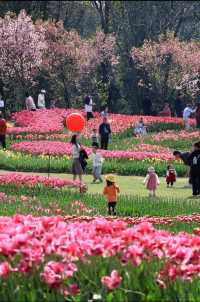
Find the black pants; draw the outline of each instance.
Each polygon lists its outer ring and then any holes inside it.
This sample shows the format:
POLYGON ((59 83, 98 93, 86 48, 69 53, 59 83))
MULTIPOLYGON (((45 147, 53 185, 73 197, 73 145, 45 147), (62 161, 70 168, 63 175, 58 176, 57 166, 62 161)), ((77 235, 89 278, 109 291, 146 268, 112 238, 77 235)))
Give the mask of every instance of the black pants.
POLYGON ((116 206, 116 202, 109 202, 108 205, 108 214, 111 215, 111 214, 116 215, 116 211, 115 210, 116 206))
POLYGON ((107 150, 108 146, 109 138, 108 136, 101 136, 101 149, 106 150, 107 150))
POLYGON ((196 119, 196 126, 199 130, 200 128, 200 116, 197 116, 196 119))
POLYGON ((169 185, 170 183, 172 187, 174 183, 173 181, 171 182, 167 182, 168 187, 169 185))
POLYGON ((5 149, 6 147, 6 136, 4 135, 0 135, 0 142, 3 148, 5 149))
POLYGON ((87 112, 87 120, 94 118, 93 113, 91 112, 87 112))
POLYGON ((199 195, 200 193, 200 175, 198 176, 191 176, 192 188, 193 192, 193 196, 199 195))

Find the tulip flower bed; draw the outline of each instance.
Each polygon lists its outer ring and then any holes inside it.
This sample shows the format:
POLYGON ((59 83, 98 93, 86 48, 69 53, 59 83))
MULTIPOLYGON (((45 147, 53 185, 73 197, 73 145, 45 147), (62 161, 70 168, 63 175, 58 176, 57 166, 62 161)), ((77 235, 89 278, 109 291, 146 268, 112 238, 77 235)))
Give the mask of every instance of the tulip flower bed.
MULTIPOLYGON (((46 110, 38 110, 34 112, 24 111, 15 113, 13 116, 13 120, 14 120, 17 127, 12 127, 8 129, 8 134, 17 135, 30 133, 35 134, 41 134, 59 132, 63 131, 64 124, 64 120, 69 113, 74 112, 78 112, 83 113, 83 111, 71 109, 68 110, 56 108, 58 109, 46 110)), ((109 121, 111 125, 112 131, 114 134, 122 132, 129 128, 132 128, 135 124, 140 118, 140 116, 125 115, 115 114, 109 114, 109 121)), ((160 123, 167 124, 173 124, 182 125, 182 119, 178 118, 162 117, 150 117, 144 116, 143 118, 146 125, 151 125, 160 123)), ((98 127, 102 120, 98 113, 95 113, 95 118, 89 121, 87 125, 82 134, 87 137, 91 134, 91 130, 98 127)), ((191 123, 194 124, 194 120, 191 120, 191 123)))
MULTIPOLYGON (((11 147, 12 150, 20 152, 28 153, 34 155, 42 155, 61 156, 66 155, 71 156, 71 148, 72 150, 71 144, 62 142, 44 141, 33 141, 31 142, 22 142, 14 144, 11 147)), ((162 160, 166 161, 175 159, 171 151, 167 151, 163 152, 156 153, 158 152, 134 151, 116 151, 118 150, 113 151, 101 150, 102 156, 106 158, 117 159, 130 159, 134 160, 155 159, 162 160)), ((92 150, 91 148, 86 148, 87 154, 91 154, 92 150)))
MULTIPOLYGON (((41 172, 47 173, 49 166, 49 156, 41 155, 35 156, 28 154, 18 152, 14 152, 9 150, 6 151, 0 150, 0 163, 1 169, 12 171, 41 172)), ((162 160, 156 159, 133 160, 117 159, 110 159, 104 161, 103 168, 103 173, 117 173, 121 175, 145 175, 150 164, 154 166, 159 176, 164 176, 166 172, 166 167, 168 162, 162 160)), ((65 173, 71 173, 71 162, 70 157, 66 155, 67 156, 52 156, 50 163, 50 172, 65 173)), ((187 172, 187 169, 181 162, 175 161, 174 164, 175 167, 179 176, 185 176, 187 172)), ((92 162, 88 160, 87 173, 92 173, 92 162)))
MULTIPOLYGON (((18 127, 12 127, 7 130, 10 137, 6 145, 16 152, 8 154, 10 150, 5 153, 0 152, 0 164, 2 168, 6 170, 47 172, 49 168, 49 160, 48 156, 51 156, 50 172, 71 172, 71 146, 68 142, 72 134, 64 132, 64 121, 67 115, 72 112, 84 112, 77 110, 53 109, 55 110, 38 110, 35 112, 24 111, 16 113, 13 117, 18 127), (29 141, 20 141, 25 139, 29 141)), ((113 134, 113 138, 112 142, 109 146, 110 151, 101 151, 103 156, 106 160, 103 167, 103 173, 118 173, 122 175, 127 175, 131 174, 140 175, 145 175, 149 165, 154 165, 158 174, 164 176, 168 163, 173 161, 179 176, 185 176, 186 168, 178 162, 174 162, 174 158, 172 154, 174 149, 187 150, 193 141, 186 133, 187 139, 183 145, 183 140, 172 140, 162 141, 162 133, 160 140, 158 132, 155 137, 150 134, 142 140, 132 137, 132 127, 141 117, 137 116, 114 114, 109 114, 109 120, 113 134)), ((148 117, 144 116, 144 121, 151 133, 150 129, 164 129, 164 127, 174 127, 178 128, 182 127, 182 119, 163 117, 148 117)), ((95 113, 95 118, 88 121, 86 126, 81 135, 81 144, 89 147, 85 148, 90 156, 91 153, 91 143, 89 139, 92 129, 98 127, 102 120, 98 113, 95 113)), ((91 161, 87 168, 87 173, 91 173, 92 169, 91 161)), ((195 131, 195 138, 197 138, 197 131, 195 131)), ((190 121, 194 125, 194 119, 190 121)), ((184 136, 182 130, 181 135, 184 136)))
POLYGON ((196 140, 200 138, 200 132, 198 131, 192 131, 188 132, 188 131, 183 130, 178 132, 172 131, 161 132, 153 135, 152 138, 153 140, 157 142, 161 141, 170 140, 174 141, 179 140, 190 140, 191 138, 196 139, 196 140))
POLYGON ((8 173, 10 174, 6 174, 0 175, 0 185, 13 185, 17 187, 20 187, 25 186, 31 188, 33 188, 37 186, 43 186, 53 188, 72 187, 79 188, 80 186, 79 182, 70 180, 63 180, 59 178, 54 178, 52 177, 50 178, 42 176, 30 175, 26 175, 14 173, 8 173))
POLYGON ((200 240, 198 229, 195 235, 185 233, 173 234, 169 232, 155 229, 150 223, 144 222, 130 228, 124 221, 119 220, 111 221, 101 218, 97 218, 87 222, 65 220, 61 217, 56 216, 46 217, 37 217, 17 215, 13 217, 0 217, 1 234, 0 239, 1 253, 0 273, 1 281, 0 294, 2 301, 31 301, 86 301, 90 300, 111 301, 176 301, 178 296, 181 301, 195 301, 195 297, 199 296, 200 288, 199 284, 200 240))

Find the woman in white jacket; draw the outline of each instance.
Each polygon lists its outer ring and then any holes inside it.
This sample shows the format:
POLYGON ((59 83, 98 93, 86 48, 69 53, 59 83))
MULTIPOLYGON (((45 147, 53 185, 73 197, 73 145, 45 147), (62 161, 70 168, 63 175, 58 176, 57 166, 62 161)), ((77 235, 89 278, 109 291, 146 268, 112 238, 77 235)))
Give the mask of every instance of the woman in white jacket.
POLYGON ((38 96, 38 108, 41 109, 45 109, 45 94, 46 92, 43 88, 38 96))

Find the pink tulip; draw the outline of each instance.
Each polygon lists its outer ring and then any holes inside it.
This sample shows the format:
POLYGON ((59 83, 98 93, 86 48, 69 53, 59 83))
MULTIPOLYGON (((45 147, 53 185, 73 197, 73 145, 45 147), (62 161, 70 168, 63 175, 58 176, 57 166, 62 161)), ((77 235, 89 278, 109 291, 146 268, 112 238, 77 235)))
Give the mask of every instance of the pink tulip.
POLYGON ((0 263, 0 277, 3 278, 7 277, 11 271, 11 268, 8 262, 4 262, 0 263))
POLYGON ((106 286, 109 290, 112 290, 118 288, 120 286, 122 279, 119 275, 117 271, 115 270, 112 271, 110 276, 105 276, 101 278, 101 280, 102 284, 106 286))

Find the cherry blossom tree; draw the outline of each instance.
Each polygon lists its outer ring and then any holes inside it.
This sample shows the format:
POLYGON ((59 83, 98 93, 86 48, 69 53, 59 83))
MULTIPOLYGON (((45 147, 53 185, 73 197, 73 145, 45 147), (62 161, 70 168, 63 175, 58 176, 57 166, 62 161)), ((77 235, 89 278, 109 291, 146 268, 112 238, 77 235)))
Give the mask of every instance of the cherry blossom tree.
MULTIPOLYGON (((189 95, 195 96, 199 89, 198 85, 198 81, 200 69, 200 45, 195 41, 182 41, 175 37, 173 33, 168 33, 167 36, 160 35, 158 42, 152 41, 145 41, 142 47, 132 49, 131 54, 133 59, 136 63, 138 68, 146 72, 148 78, 150 83, 157 92, 162 102, 167 98, 168 98, 171 92, 176 89, 184 89, 189 95)), ((140 85, 149 85, 144 81, 140 80, 138 84, 140 85)))
POLYGON ((27 15, 25 11, 21 11, 18 16, 11 13, 7 14, 4 18, 0 18, 0 41, 1 45, 0 50, 0 77, 3 84, 5 88, 7 86, 11 89, 15 90, 15 87, 19 87, 24 90, 34 84, 34 78, 42 61, 43 52, 46 46, 44 38, 44 30, 33 23, 31 17, 27 15))
POLYGON ((113 64, 117 64, 117 58, 115 54, 115 39, 112 35, 106 36, 102 32, 98 32, 95 36, 89 39, 82 39, 76 31, 66 31, 63 26, 62 22, 48 22, 44 23, 41 23, 41 27, 45 30, 45 40, 47 44, 47 47, 44 54, 42 64, 44 69, 48 71, 48 75, 52 83, 56 84, 56 86, 62 89, 67 106, 71 105, 70 101, 69 90, 74 89, 82 78, 87 77, 92 72, 96 70, 98 65, 104 60, 108 60, 113 64))

